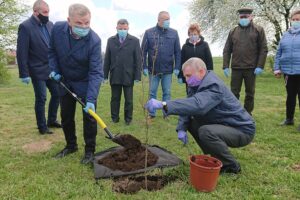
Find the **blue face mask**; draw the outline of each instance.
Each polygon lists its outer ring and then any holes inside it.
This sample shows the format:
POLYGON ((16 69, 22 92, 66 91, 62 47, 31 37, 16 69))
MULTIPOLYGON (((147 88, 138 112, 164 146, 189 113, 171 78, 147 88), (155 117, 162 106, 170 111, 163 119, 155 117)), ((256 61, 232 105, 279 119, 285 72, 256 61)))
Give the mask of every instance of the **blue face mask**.
POLYGON ((300 21, 293 21, 292 20, 291 25, 294 29, 296 29, 300 28, 300 21))
POLYGON ((74 32, 77 36, 81 37, 85 37, 87 34, 88 36, 88 34, 90 30, 90 28, 83 28, 76 26, 72 27, 73 34, 74 32))
POLYGON ((125 39, 128 33, 128 30, 117 30, 118 35, 120 39, 125 39))
POLYGON ((164 29, 168 29, 170 26, 170 20, 165 20, 163 23, 163 27, 164 29))
POLYGON ((241 18, 243 19, 239 19, 239 24, 244 27, 248 26, 250 22, 251 21, 247 18, 241 18))

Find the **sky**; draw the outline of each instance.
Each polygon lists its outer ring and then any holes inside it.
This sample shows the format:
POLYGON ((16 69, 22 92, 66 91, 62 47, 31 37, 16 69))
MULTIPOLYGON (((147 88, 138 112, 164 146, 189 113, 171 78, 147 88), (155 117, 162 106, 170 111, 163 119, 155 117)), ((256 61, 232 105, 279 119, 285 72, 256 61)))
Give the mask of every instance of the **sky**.
MULTIPOLYGON (((158 13, 163 10, 168 11, 170 15, 170 27, 177 30, 180 38, 180 44, 183 45, 187 37, 187 32, 190 22, 190 16, 187 7, 192 0, 151 0, 146 1, 136 0, 46 0, 50 8, 50 14, 49 19, 54 22, 67 20, 68 14, 68 6, 74 3, 81 3, 85 5, 90 9, 92 17, 91 20, 91 27, 100 37, 102 41, 102 51, 105 51, 107 40, 110 37, 116 34, 116 27, 118 19, 124 18, 128 20, 129 24, 129 34, 133 35, 139 38, 141 38, 146 29, 156 26, 158 13)), ((222 53, 222 48, 215 44, 211 44, 208 38, 203 35, 209 43, 213 56, 220 56, 222 53)), ((35 0, 26 0, 26 2, 31 8, 35 0)), ((28 13, 28 18, 31 14, 33 13, 28 13)))

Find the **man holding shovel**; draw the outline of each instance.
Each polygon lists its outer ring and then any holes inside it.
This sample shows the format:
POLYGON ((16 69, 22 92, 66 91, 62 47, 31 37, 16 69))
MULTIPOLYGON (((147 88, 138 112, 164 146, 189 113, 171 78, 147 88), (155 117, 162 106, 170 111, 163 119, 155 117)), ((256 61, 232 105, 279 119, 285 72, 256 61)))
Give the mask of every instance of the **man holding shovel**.
POLYGON ((240 165, 229 151, 228 146, 235 148, 245 146, 253 140, 255 133, 255 123, 253 119, 249 114, 242 106, 238 100, 225 85, 222 80, 217 77, 212 71, 207 71, 205 63, 201 59, 193 57, 186 61, 183 65, 182 69, 188 85, 188 97, 184 99, 180 99, 163 102, 153 99, 149 100, 146 105, 149 112, 159 109, 163 109, 165 115, 179 115, 179 122, 176 130, 178 134, 178 139, 187 145, 188 139, 186 131, 188 130, 192 135, 202 150, 204 154, 208 154, 222 161, 223 165, 220 172, 229 173, 240 173, 241 169, 240 165))
MULTIPOLYGON (((96 143, 97 125, 95 120, 88 113, 88 109, 95 111, 100 84, 103 79, 103 73, 101 57, 101 41, 97 34, 90 28, 91 13, 87 7, 81 4, 74 4, 69 7, 69 16, 67 22, 58 22, 54 25, 51 38, 49 57, 49 64, 51 69, 50 78, 62 82, 83 101, 86 106, 83 110, 83 132, 85 143, 85 154, 80 162, 83 164, 87 164, 93 161, 96 143)), ((75 120, 76 100, 64 88, 60 88, 61 117, 63 129, 66 141, 66 147, 56 155, 56 158, 62 158, 78 150, 75 131, 75 120)))

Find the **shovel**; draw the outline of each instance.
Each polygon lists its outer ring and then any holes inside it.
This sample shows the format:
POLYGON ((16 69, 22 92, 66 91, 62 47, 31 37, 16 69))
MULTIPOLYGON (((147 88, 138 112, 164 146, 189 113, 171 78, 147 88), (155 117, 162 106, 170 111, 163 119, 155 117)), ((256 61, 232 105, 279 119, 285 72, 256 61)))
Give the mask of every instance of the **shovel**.
MULTIPOLYGON (((91 109, 89 109, 88 112, 97 122, 100 126, 106 132, 108 136, 107 138, 120 145, 126 148, 133 148, 141 145, 141 142, 136 138, 129 134, 120 135, 114 136, 110 130, 108 128, 102 119, 91 109)), ((62 81, 59 81, 59 83, 75 100, 83 106, 81 107, 85 107, 85 104, 78 98, 76 94, 71 91, 62 81)))

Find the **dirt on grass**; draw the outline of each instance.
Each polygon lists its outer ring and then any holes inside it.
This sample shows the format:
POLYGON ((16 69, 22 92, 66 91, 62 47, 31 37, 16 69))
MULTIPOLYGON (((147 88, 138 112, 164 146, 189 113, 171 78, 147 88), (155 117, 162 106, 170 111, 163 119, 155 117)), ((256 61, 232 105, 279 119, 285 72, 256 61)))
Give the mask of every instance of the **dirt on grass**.
POLYGON ((154 175, 152 176, 146 176, 146 180, 144 176, 132 177, 123 177, 115 179, 114 178, 114 182, 112 186, 113 191, 120 193, 131 194, 133 194, 137 192, 142 189, 149 191, 154 191, 162 189, 165 186, 169 183, 174 181, 178 178, 177 177, 173 177, 163 176, 154 175))
POLYGON ((300 163, 296 164, 295 163, 292 167, 293 170, 296 171, 300 171, 300 163))
POLYGON ((154 154, 147 149, 147 151, 146 151, 146 147, 142 145, 140 141, 134 137, 128 134, 129 135, 122 135, 122 141, 119 143, 126 144, 127 145, 123 145, 125 148, 109 154, 103 158, 98 161, 98 164, 103 165, 113 170, 120 170, 124 172, 128 172, 133 171, 140 169, 145 168, 146 153, 147 152, 147 167, 155 165, 158 159, 158 156, 154 154))
POLYGON ((47 151, 51 149, 52 141, 47 140, 43 139, 42 140, 29 143, 22 146, 23 151, 29 154, 36 153, 46 152, 47 151))

